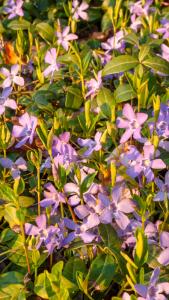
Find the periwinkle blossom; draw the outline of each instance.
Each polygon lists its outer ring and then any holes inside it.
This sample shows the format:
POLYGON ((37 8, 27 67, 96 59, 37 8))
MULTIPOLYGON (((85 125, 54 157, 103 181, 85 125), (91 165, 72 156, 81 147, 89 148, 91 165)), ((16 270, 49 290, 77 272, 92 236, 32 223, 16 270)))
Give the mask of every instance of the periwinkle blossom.
POLYGON ((8 108, 10 108, 14 110, 17 108, 17 104, 16 104, 15 100, 9 98, 9 94, 10 95, 12 90, 10 89, 12 88, 5 88, 5 90, 4 88, 0 97, 0 115, 2 115, 5 111, 6 106, 8 108))
POLYGON ((129 104, 125 104, 123 108, 122 115, 123 113, 123 118, 119 117, 117 119, 117 127, 119 128, 123 128, 125 129, 125 133, 122 136, 120 140, 120 143, 124 143, 133 136, 134 139, 140 141, 140 142, 144 142, 145 140, 141 135, 141 125, 143 125, 147 119, 148 117, 148 115, 144 113, 135 113, 131 105, 129 104))
POLYGON ((78 160, 77 159, 77 153, 75 149, 74 149, 70 143, 70 132, 62 132, 58 137, 56 136, 53 137, 52 148, 52 155, 55 156, 59 154, 65 156, 63 157, 67 157, 70 162, 78 160))
POLYGON ((123 52, 124 51, 125 43, 123 40, 124 35, 124 31, 122 30, 119 31, 112 37, 107 40, 107 42, 105 42, 101 43, 102 48, 108 53, 113 50, 113 49, 118 50, 121 52, 123 52))
POLYGON ((31 144, 33 143, 33 139, 34 137, 35 131, 37 124, 37 117, 33 116, 30 116, 26 111, 20 118, 19 116, 19 121, 20 125, 15 125, 13 126, 12 135, 16 138, 21 138, 21 140, 17 143, 15 147, 18 148, 19 148, 24 145, 24 144, 28 142, 31 144))
POLYGON ((162 251, 158 257, 157 259, 160 264, 164 266, 165 266, 169 265, 169 232, 165 231, 163 231, 160 235, 160 245, 163 250, 162 251))
POLYGON ((168 39, 169 37, 169 20, 165 19, 163 19, 162 18, 161 23, 163 26, 157 29, 157 32, 161 33, 163 35, 163 39, 168 39))
POLYGON ((142 6, 142 1, 140 1, 142 0, 138 1, 134 3, 133 2, 130 6, 130 11, 131 15, 134 15, 139 17, 140 16, 146 16, 148 15, 150 6, 153 2, 153 0, 148 0, 146 1, 144 6, 142 6))
POLYGON ((86 93, 86 97, 92 96, 91 97, 93 98, 96 94, 98 90, 102 87, 102 71, 99 71, 96 77, 96 79, 92 78, 92 79, 86 82, 86 86, 88 90, 87 95, 86 93))
POLYGON ((56 49, 54 48, 50 48, 52 49, 48 50, 45 56, 45 63, 50 65, 43 71, 44 76, 47 77, 50 73, 52 78, 53 76, 55 71, 58 71, 60 66, 57 62, 57 56, 56 49))
POLYGON ((40 205, 44 208, 51 206, 52 206, 52 208, 51 215, 52 215, 57 212, 58 207, 60 203, 66 203, 64 194, 60 192, 57 191, 55 187, 54 187, 52 183, 47 183, 46 185, 45 183, 45 187, 44 196, 45 198, 41 200, 40 205))
POLYGON ((111 202, 108 196, 102 193, 98 194, 97 198, 92 195, 88 193, 84 194, 85 205, 81 205, 77 206, 74 210, 77 216, 81 219, 86 220, 86 223, 90 225, 91 221, 92 222, 107 224, 111 224, 113 219, 122 230, 126 229, 126 228, 130 222, 129 218, 126 215, 126 213, 131 213, 133 212, 135 208, 134 204, 130 199, 126 198, 125 197, 123 193, 124 191, 124 186, 117 186, 113 189, 111 197, 111 202))
POLYGON ((154 199, 154 201, 163 201, 167 199, 169 199, 169 171, 167 171, 165 175, 164 183, 161 179, 157 178, 156 177, 155 182, 156 184, 159 189, 159 190, 155 196, 154 199))
POLYGON ((101 140, 100 142, 102 134, 101 132, 97 132, 95 135, 94 140, 92 139, 84 139, 78 138, 77 143, 78 141, 78 143, 81 147, 85 147, 89 148, 83 153, 83 156, 87 157, 91 155, 93 152, 94 151, 99 151, 102 147, 101 140))
POLYGON ((10 87, 14 84, 16 84, 20 86, 24 86, 24 81, 23 77, 17 75, 20 69, 20 66, 18 64, 12 65, 11 70, 10 72, 7 68, 2 67, 0 70, 1 73, 6 77, 2 84, 2 88, 4 89, 10 87))
POLYGON ((154 158, 155 156, 155 147, 148 142, 144 144, 143 150, 143 154, 141 154, 135 159, 137 160, 132 160, 130 161, 128 166, 127 171, 126 171, 128 175, 134 178, 141 175, 142 176, 143 174, 146 178, 147 180, 147 182, 151 182, 154 178, 154 174, 152 170, 153 169, 165 169, 166 167, 165 163, 160 159, 158 158, 154 158))
MULTIPOLYGON (((165 282, 157 283, 159 278, 160 270, 160 268, 156 267, 158 268, 155 268, 152 274, 148 285, 139 284, 135 284, 135 286, 134 286, 136 291, 141 297, 136 298, 139 300, 167 300, 167 297, 164 296, 164 293, 168 295, 169 293, 169 283, 167 282, 165 282)), ((124 300, 128 298, 123 298, 124 300)))
POLYGON ((169 63, 169 47, 167 45, 163 44, 161 46, 162 55, 161 53, 162 58, 168 61, 169 63))
POLYGON ((12 19, 17 16, 21 16, 21 18, 24 14, 22 7, 24 2, 22 1, 24 0, 8 0, 6 5, 4 9, 4 10, 8 15, 9 13, 8 19, 12 19))
POLYGON ((19 179, 20 177, 21 171, 26 171, 27 169, 27 164, 25 160, 22 157, 18 158, 14 163, 11 159, 7 158, 0 158, 0 163, 3 167, 11 170, 11 174, 14 180, 15 179, 19 179))
POLYGON ((73 0, 72 5, 72 18, 76 20, 79 20, 80 18, 84 20, 88 20, 88 15, 86 11, 88 9, 89 5, 84 1, 80 4, 78 0, 73 0))
POLYGON ((51 254, 56 246, 57 242, 57 235, 59 232, 60 231, 58 227, 52 226, 54 225, 47 226, 47 222, 46 215, 42 214, 43 215, 38 216, 35 221, 37 225, 38 226, 29 223, 25 223, 25 233, 28 235, 37 237, 38 242, 36 246, 37 250, 38 249, 40 248, 43 243, 47 249, 48 253, 51 254))
POLYGON ((57 43, 58 45, 62 45, 63 49, 64 48, 67 52, 69 48, 69 42, 74 40, 78 39, 78 36, 76 34, 70 33, 69 34, 70 30, 70 28, 71 27, 67 26, 63 29, 62 33, 61 31, 57 31, 56 33, 57 39, 57 43))
POLYGON ((95 234, 88 230, 95 228, 94 227, 98 225, 95 223, 91 223, 90 226, 86 226, 85 222, 80 225, 75 223, 75 222, 67 218, 64 218, 64 223, 67 229, 72 230, 64 239, 62 243, 62 246, 65 246, 71 243, 73 240, 77 238, 81 238, 82 239, 84 243, 89 243, 93 241, 96 237, 96 234, 95 234))

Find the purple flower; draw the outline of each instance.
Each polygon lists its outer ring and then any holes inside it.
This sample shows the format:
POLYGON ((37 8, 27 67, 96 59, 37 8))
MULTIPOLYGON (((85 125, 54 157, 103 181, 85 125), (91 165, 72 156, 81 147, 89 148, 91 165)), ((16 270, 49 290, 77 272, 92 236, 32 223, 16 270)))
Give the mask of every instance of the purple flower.
POLYGON ((133 136, 133 138, 141 142, 145 140, 142 138, 140 133, 141 129, 141 125, 144 124, 148 117, 148 115, 144 113, 137 113, 135 114, 131 105, 129 104, 125 104, 123 110, 123 114, 124 118, 118 117, 117 120, 117 127, 120 128, 125 128, 126 130, 124 134, 122 136, 120 140, 120 143, 124 143, 133 136))
POLYGON ((14 84, 16 84, 20 86, 24 86, 24 80, 21 76, 17 76, 18 72, 19 72, 20 66, 17 64, 16 64, 11 67, 11 71, 10 71, 6 68, 2 67, 0 71, 6 78, 3 83, 2 86, 2 88, 7 88, 14 84))
POLYGON ((15 179, 19 179, 20 177, 20 172, 21 174, 20 170, 25 171, 27 170, 27 165, 25 160, 22 157, 18 158, 14 163, 11 159, 7 158, 0 158, 0 164, 5 168, 11 169, 11 174, 14 180, 15 179))
POLYGON ((54 186, 51 183, 47 183, 45 186, 46 190, 47 189, 44 193, 45 198, 40 202, 41 207, 47 208, 45 207, 53 206, 52 210, 51 215, 55 213, 56 212, 58 207, 60 203, 66 203, 65 198, 63 193, 57 191, 54 186))
POLYGON ((43 243, 47 249, 48 253, 51 254, 56 246, 57 244, 57 237, 58 233, 60 236, 60 230, 59 228, 52 225, 48 226, 47 227, 47 222, 46 217, 44 214, 37 217, 36 218, 36 222, 37 226, 33 225, 29 223, 25 223, 25 232, 27 235, 34 236, 38 238, 38 242, 36 246, 37 250, 38 249, 40 248, 43 243))
POLYGON ((80 5, 78 0, 73 0, 72 5, 72 17, 73 19, 78 20, 80 18, 84 20, 88 20, 88 16, 86 12, 85 13, 86 8, 87 10, 89 6, 86 2, 82 2, 80 5))
POLYGON ((43 73, 46 78, 49 74, 53 73, 52 74, 51 77, 53 77, 54 73, 54 72, 59 70, 60 65, 58 64, 56 59, 57 59, 56 49, 54 48, 53 48, 48 51, 47 52, 45 56, 45 63, 49 64, 49 66, 45 69, 43 73))
POLYGON ((81 147, 85 147, 89 148, 82 154, 87 157, 91 155, 93 152, 94 151, 99 151, 102 147, 101 142, 100 142, 102 134, 101 132, 97 132, 95 135, 94 140, 90 139, 84 139, 78 138, 77 143, 78 141, 78 143, 81 147))
POLYGON ((22 7, 23 5, 23 0, 15 0, 17 1, 12 0, 8 0, 7 5, 4 9, 4 10, 8 15, 9 13, 8 19, 11 19, 15 17, 16 16, 23 16, 24 14, 22 7))
POLYGON ((165 180, 164 184, 163 181, 159 179, 160 178, 155 179, 155 182, 159 189, 158 193, 155 195, 154 200, 155 201, 163 201, 169 198, 169 170, 168 172, 166 172, 165 176, 165 180))
POLYGON ((138 176, 143 174, 147 179, 147 182, 151 182, 154 178, 154 174, 152 170, 150 169, 165 169, 166 167, 165 163, 160 159, 154 159, 155 153, 155 151, 154 146, 149 143, 146 143, 143 148, 144 153, 139 155, 135 160, 131 160, 128 165, 127 174, 132 177, 134 178, 138 176))
POLYGON ((142 1, 141 0, 136 2, 131 4, 130 7, 130 12, 132 15, 139 16, 147 16, 148 14, 150 5, 153 3, 153 0, 147 0, 143 8, 142 3, 142 1))
POLYGON ((86 82, 86 86, 88 90, 88 94, 87 92, 86 97, 92 96, 92 98, 94 97, 96 93, 102 86, 102 71, 99 71, 97 75, 96 79, 93 79, 93 77, 90 81, 86 82))
MULTIPOLYGON (((160 110, 157 122, 150 122, 149 125, 150 132, 152 135, 154 131, 154 129, 159 137, 168 138, 169 136, 169 106, 167 102, 167 104, 161 103, 160 108, 160 110)), ((161 145, 160 146, 161 148, 161 145)))
POLYGON ((17 104, 16 104, 15 100, 11 99, 8 98, 11 92, 11 88, 5 88, 2 92, 1 96, 0 97, 0 115, 1 115, 5 112, 5 108, 7 107, 15 110, 17 108, 17 104))
POLYGON ((169 62, 169 47, 164 44, 161 45, 162 55, 161 54, 162 57, 163 58, 169 62))
POLYGON ((67 236, 63 241, 62 246, 64 246, 72 242, 74 239, 78 238, 78 237, 82 239, 84 243, 89 243, 93 241, 95 238, 97 236, 89 231, 88 230, 98 225, 98 224, 94 223, 96 222, 90 224, 90 227, 86 226, 85 222, 81 225, 79 225, 75 223, 71 220, 67 218, 64 219, 65 226, 69 229, 73 231, 67 235, 67 236))
POLYGON ((74 34, 68 32, 70 32, 70 27, 68 26, 67 25, 61 33, 61 31, 57 31, 56 33, 57 39, 58 37, 57 43, 58 45, 62 45, 63 48, 67 51, 68 51, 69 45, 69 41, 76 40, 74 39, 78 39, 78 36, 74 34))
POLYGON ((157 31, 158 32, 162 34, 163 34, 163 39, 168 39, 169 37, 169 20, 165 19, 162 19, 161 22, 163 26, 163 27, 158 28, 157 31))
POLYGON ((153 272, 150 279, 149 285, 137 284, 135 285, 135 289, 137 292, 141 297, 138 297, 138 300, 155 300, 155 299, 159 300, 163 300, 168 299, 162 293, 169 294, 169 283, 165 282, 164 282, 157 284, 157 282, 159 278, 160 269, 159 268, 155 268, 153 272))
POLYGON ((52 165, 51 162, 51 158, 49 157, 48 156, 42 165, 41 165, 40 169, 41 173, 44 169, 50 169, 52 165))
POLYGON ((32 144, 35 131, 37 124, 37 118, 34 116, 29 116, 27 112, 26 113, 22 115, 19 119, 19 124, 20 122, 21 126, 15 125, 13 126, 12 135, 17 138, 22 138, 21 141, 14 147, 18 148, 22 146, 27 142, 28 142, 31 144, 32 144))
POLYGON ((64 156, 66 158, 67 156, 67 158, 70 162, 75 161, 76 161, 77 157, 77 153, 74 148, 73 148, 69 142, 70 138, 70 134, 69 132, 65 132, 61 134, 60 133, 59 137, 55 136, 53 137, 52 150, 52 155, 55 156, 59 154, 64 156))
POLYGON ((132 15, 131 18, 131 23, 130 28, 137 32, 140 27, 141 27, 142 23, 141 18, 139 17, 136 18, 136 15, 132 15))
POLYGON ((160 264, 166 266, 169 264, 169 232, 163 231, 160 235, 160 245, 163 249, 163 250, 157 259, 160 264))
POLYGON ((107 42, 105 42, 101 43, 102 48, 108 53, 114 49, 119 50, 121 51, 119 52, 123 52, 125 46, 125 42, 122 40, 124 36, 124 34, 123 30, 118 31, 113 37, 112 37, 107 40, 107 42))

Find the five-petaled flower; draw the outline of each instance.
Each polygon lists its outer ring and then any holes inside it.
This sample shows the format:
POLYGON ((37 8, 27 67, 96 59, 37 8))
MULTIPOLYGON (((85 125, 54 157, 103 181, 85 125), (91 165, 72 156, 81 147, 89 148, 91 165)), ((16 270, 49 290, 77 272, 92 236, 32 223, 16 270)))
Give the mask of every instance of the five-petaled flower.
POLYGON ((20 67, 18 64, 16 64, 11 67, 11 71, 10 71, 6 68, 1 68, 0 72, 6 77, 2 84, 2 88, 6 88, 10 87, 14 84, 16 84, 20 86, 24 86, 24 79, 20 76, 17 75, 19 71, 20 67))
POLYGON ((14 180, 15 179, 19 179, 20 177, 21 171, 26 171, 27 169, 27 164, 25 160, 22 157, 18 158, 14 163, 11 159, 7 158, 0 158, 0 163, 3 167, 11 170, 11 174, 14 180))
POLYGON ((89 5, 85 2, 82 2, 80 5, 78 0, 73 0, 72 5, 72 15, 73 19, 77 20, 81 18, 81 19, 86 20, 88 20, 88 15, 85 10, 88 9, 89 5))
POLYGON ((8 0, 7 3, 6 8, 5 6, 4 10, 8 15, 9 13, 8 19, 11 19, 17 16, 22 16, 20 17, 24 16, 24 13, 22 8, 23 4, 23 0, 15 0, 17 1, 12 0, 8 0))
POLYGON ((63 49, 64 48, 67 52, 69 48, 69 42, 73 40, 75 40, 79 37, 75 34, 71 33, 69 33, 70 31, 70 27, 68 26, 67 25, 61 33, 61 31, 57 31, 56 33, 57 39, 57 43, 58 45, 62 45, 63 49))
POLYGON ((15 101, 15 100, 9 98, 9 94, 10 95, 12 90, 10 89, 12 88, 5 88, 5 90, 4 88, 0 97, 0 115, 1 115, 5 112, 5 108, 7 107, 13 109, 14 111, 17 107, 17 105, 15 101))

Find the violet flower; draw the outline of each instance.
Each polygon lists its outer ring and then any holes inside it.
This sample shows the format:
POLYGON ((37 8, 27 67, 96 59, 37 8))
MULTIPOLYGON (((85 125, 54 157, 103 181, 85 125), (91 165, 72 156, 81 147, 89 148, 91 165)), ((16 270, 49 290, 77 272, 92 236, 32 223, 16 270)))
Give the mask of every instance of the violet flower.
POLYGON ((159 179, 160 178, 155 179, 155 182, 159 189, 159 190, 155 196, 154 199, 154 201, 163 201, 167 199, 169 199, 169 171, 167 171, 165 175, 165 180, 163 184, 163 181, 159 179))
POLYGON ((47 183, 45 186, 46 189, 48 189, 44 191, 44 195, 45 197, 40 203, 41 207, 45 208, 51 206, 52 206, 52 208, 51 215, 52 215, 57 212, 57 209, 60 203, 66 203, 65 198, 63 193, 57 191, 54 186, 50 183, 47 183))
POLYGON ((13 126, 12 135, 17 138, 22 138, 20 142, 14 147, 19 148, 22 146, 27 142, 28 142, 31 144, 32 144, 36 127, 37 125, 37 118, 34 116, 29 116, 29 115, 26 111, 26 113, 22 115, 19 119, 20 126, 16 125, 13 126))
POLYGON ((12 65, 11 70, 10 72, 7 68, 2 67, 0 71, 6 78, 3 83, 2 86, 2 88, 7 88, 13 85, 14 84, 16 84, 20 86, 24 86, 24 79, 20 76, 17 75, 19 71, 20 67, 18 64, 14 64, 16 65, 12 65))
POLYGON ((55 71, 58 71, 60 66, 57 62, 57 58, 56 49, 54 48, 50 48, 52 49, 48 50, 45 56, 45 63, 49 64, 49 66, 45 69, 43 73, 46 78, 49 75, 50 73, 52 78, 53 76, 55 71))
POLYGON ((159 268, 155 268, 153 272, 150 279, 149 285, 137 284, 134 286, 137 293, 142 297, 138 297, 138 300, 155 300, 153 299, 163 300, 168 299, 162 293, 169 294, 169 283, 167 282, 157 283, 157 282, 159 278, 160 270, 159 268))
POLYGON ((67 218, 65 218, 64 221, 66 228, 67 228, 73 231, 72 232, 68 234, 66 238, 63 241, 62 246, 65 246, 71 243, 74 239, 78 238, 78 237, 82 239, 84 243, 89 243, 93 241, 95 238, 97 236, 89 231, 88 230, 98 225, 96 223, 92 224, 91 224, 90 228, 86 227, 85 223, 81 225, 79 225, 75 223, 71 220, 67 218))
POLYGON ((102 48, 108 53, 113 50, 113 49, 118 50, 121 52, 125 51, 124 50, 125 44, 126 43, 122 40, 124 36, 124 34, 123 30, 118 31, 113 37, 112 37, 107 40, 107 42, 105 42, 101 43, 102 48))
POLYGON ((169 263, 169 232, 163 231, 160 235, 160 245, 163 250, 162 251, 158 257, 157 259, 160 264, 164 266, 167 266, 169 263))
POLYGON ((92 79, 86 82, 86 86, 88 90, 87 95, 86 93, 86 97, 92 96, 91 97, 93 98, 98 90, 102 87, 102 71, 99 71, 96 77, 96 79, 92 78, 92 79))
POLYGON ((11 170, 11 174, 14 180, 20 178, 21 171, 26 171, 27 169, 27 165, 25 160, 21 157, 19 158, 14 162, 10 159, 8 158, 0 158, 0 164, 5 168, 7 168, 11 170))
POLYGON ((5 108, 7 107, 13 109, 14 111, 17 107, 17 105, 15 101, 15 100, 9 98, 9 96, 11 92, 11 88, 5 88, 2 92, 2 93, 0 97, 0 115, 1 115, 5 112, 5 108))
POLYGON ((143 148, 144 153, 139 155, 136 159, 137 160, 133 160, 129 163, 129 167, 127 169, 127 174, 132 177, 134 178, 140 175, 144 175, 146 177, 147 181, 147 182, 151 182, 154 178, 154 174, 152 170, 153 169, 165 169, 166 167, 165 163, 160 159, 154 159, 155 151, 154 146, 149 143, 146 143, 143 148))
POLYGON ((131 15, 140 16, 147 16, 149 12, 149 8, 150 6, 153 2, 153 0, 148 0, 146 1, 144 6, 142 6, 142 1, 140 1, 142 0, 138 1, 134 3, 133 2, 130 6, 130 11, 131 15))
POLYGON ((73 148, 69 142, 70 140, 70 132, 65 132, 61 134, 60 133, 59 137, 55 136, 53 137, 52 150, 52 155, 55 156, 59 154, 65 156, 63 157, 67 157, 70 162, 76 161, 77 159, 77 153, 74 148, 73 148))
POLYGON ((169 37, 169 20, 165 19, 162 19, 161 21, 161 25, 162 23, 163 27, 158 28, 157 31, 158 32, 162 34, 163 34, 163 39, 168 39, 169 37))
POLYGON ((61 31, 57 31, 56 33, 57 39, 58 37, 57 43, 58 45, 62 45, 63 49, 64 48, 67 52, 69 48, 69 43, 70 41, 78 39, 78 36, 75 34, 69 33, 70 31, 70 27, 68 26, 67 25, 61 33, 61 31))
POLYGON ((169 63, 169 47, 164 44, 161 45, 162 54, 163 55, 161 55, 163 59, 167 60, 169 63))
POLYGON ((23 0, 9 0, 7 1, 7 5, 4 9, 4 10, 8 15, 9 13, 8 19, 11 19, 17 16, 21 16, 21 18, 24 14, 22 7, 23 5, 23 0))
POLYGON ((89 6, 85 1, 84 3, 84 1, 80 4, 78 0, 73 0, 72 5, 72 18, 76 20, 79 20, 80 18, 84 20, 88 20, 88 15, 85 10, 87 10, 89 6))
POLYGON ((77 143, 78 141, 78 143, 81 147, 85 147, 89 148, 83 153, 83 156, 87 157, 91 155, 93 152, 94 151, 99 151, 102 147, 101 142, 100 142, 102 134, 101 132, 97 132, 95 135, 94 140, 92 139, 84 139, 78 138, 77 143))
POLYGON ((145 139, 141 137, 141 132, 140 134, 141 129, 141 125, 144 124, 148 117, 148 115, 144 113, 134 113, 132 106, 129 104, 125 104, 122 112, 124 117, 125 118, 118 117, 117 120, 117 127, 120 128, 125 128, 126 131, 125 132, 122 136, 120 140, 120 143, 124 143, 133 136, 134 139, 139 141, 141 142, 145 141, 145 139))
POLYGON ((56 245, 56 235, 58 231, 58 228, 52 225, 48 226, 47 227, 47 222, 46 217, 43 213, 42 215, 38 216, 35 221, 37 225, 33 225, 29 223, 25 223, 25 233, 28 235, 38 237, 38 243, 36 246, 37 250, 38 249, 40 248, 42 244, 44 244, 50 255, 52 252, 56 245))

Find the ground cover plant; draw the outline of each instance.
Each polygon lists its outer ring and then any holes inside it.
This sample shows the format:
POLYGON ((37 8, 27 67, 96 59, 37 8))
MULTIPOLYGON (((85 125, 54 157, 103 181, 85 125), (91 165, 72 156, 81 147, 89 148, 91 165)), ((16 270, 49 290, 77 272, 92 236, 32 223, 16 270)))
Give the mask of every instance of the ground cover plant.
POLYGON ((169 122, 169 6, 167 1, 153 0, 128 1, 116 0, 33 0, 8 0, 0 2, 0 197, 0 299, 45 299, 56 300, 83 299, 164 300, 169 298, 169 122))

